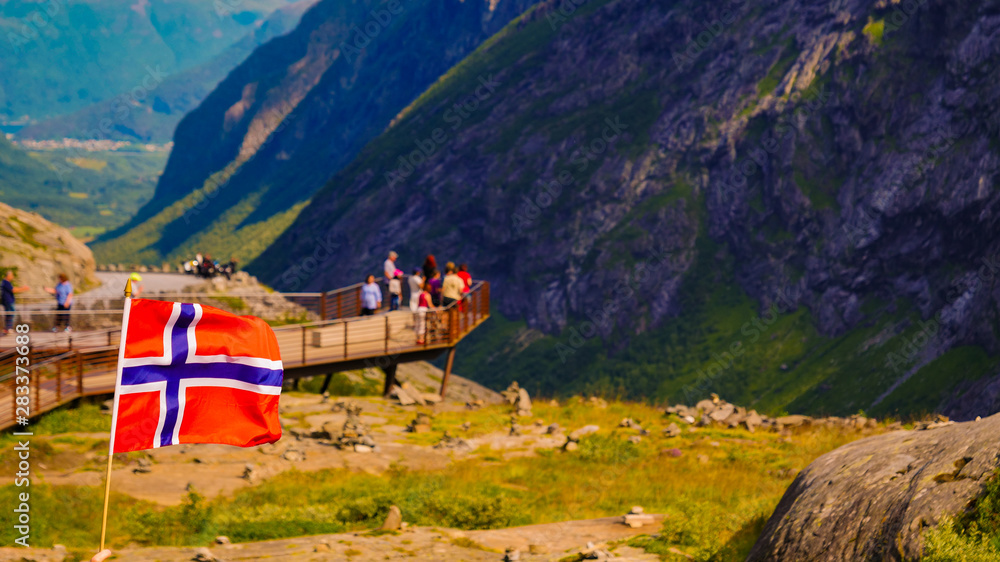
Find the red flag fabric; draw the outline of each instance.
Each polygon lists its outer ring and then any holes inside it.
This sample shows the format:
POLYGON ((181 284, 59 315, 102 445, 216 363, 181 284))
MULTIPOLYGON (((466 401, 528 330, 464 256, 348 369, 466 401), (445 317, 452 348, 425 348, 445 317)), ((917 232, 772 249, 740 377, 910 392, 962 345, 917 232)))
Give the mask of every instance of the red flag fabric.
POLYGON ((215 443, 248 447, 277 441, 281 436, 278 407, 283 377, 283 369, 276 337, 264 320, 250 316, 238 316, 207 306, 129 298, 126 304, 114 402, 111 442, 115 453, 149 449, 184 443, 215 443))

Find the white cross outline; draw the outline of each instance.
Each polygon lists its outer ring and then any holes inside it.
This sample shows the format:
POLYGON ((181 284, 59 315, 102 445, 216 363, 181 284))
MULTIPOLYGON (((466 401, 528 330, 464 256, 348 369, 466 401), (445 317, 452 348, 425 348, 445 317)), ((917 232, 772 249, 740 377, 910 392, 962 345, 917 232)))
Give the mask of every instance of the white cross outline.
MULTIPOLYGON (((124 357, 131 306, 131 297, 125 301, 119 351, 119 357, 113 407, 109 454, 113 454, 119 410, 119 399, 121 395, 151 392, 158 392, 160 406, 157 426, 153 439, 153 449, 161 447, 160 440, 167 412, 166 399, 167 381, 161 381, 128 385, 122 385, 123 370, 127 367, 144 366, 169 366, 172 361, 172 339, 173 329, 180 315, 182 303, 173 303, 171 314, 164 329, 163 342, 164 355, 159 357, 128 358, 124 357)), ((182 424, 187 397, 186 390, 193 387, 224 387, 254 392, 259 394, 280 396, 281 386, 256 385, 239 381, 215 378, 190 378, 179 381, 177 417, 171 437, 171 445, 180 444, 179 433, 182 424)), ((274 370, 283 370, 282 360, 220 355, 198 356, 195 328, 204 314, 201 305, 193 303, 194 317, 187 329, 188 352, 184 364, 229 363, 274 370)))

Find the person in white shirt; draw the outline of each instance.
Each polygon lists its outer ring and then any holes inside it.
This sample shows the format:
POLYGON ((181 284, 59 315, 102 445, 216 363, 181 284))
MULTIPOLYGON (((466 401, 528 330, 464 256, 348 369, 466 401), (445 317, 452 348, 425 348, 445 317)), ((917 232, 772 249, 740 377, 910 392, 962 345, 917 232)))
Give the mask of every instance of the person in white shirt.
POLYGON ((422 291, 424 280, 421 274, 421 269, 417 268, 409 278, 408 283, 410 291, 409 305, 412 312, 416 313, 418 309, 419 296, 422 291))
POLYGON ((383 272, 384 270, 384 279, 387 281, 391 279, 395 276, 396 267, 395 262, 398 258, 398 254, 394 251, 389 251, 388 257, 384 263, 383 272))

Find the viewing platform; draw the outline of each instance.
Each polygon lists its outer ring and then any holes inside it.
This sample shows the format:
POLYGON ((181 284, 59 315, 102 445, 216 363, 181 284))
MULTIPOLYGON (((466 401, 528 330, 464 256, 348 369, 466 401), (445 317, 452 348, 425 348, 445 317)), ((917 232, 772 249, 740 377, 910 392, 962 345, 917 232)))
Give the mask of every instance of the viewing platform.
MULTIPOLYGON (((425 336, 420 344, 414 326, 415 314, 407 307, 391 312, 386 308, 371 316, 361 316, 360 295, 361 284, 325 292, 278 294, 320 317, 321 321, 273 327, 278 341, 286 380, 326 374, 323 391, 335 372, 377 367, 386 373, 384 393, 388 394, 395 382, 396 367, 401 363, 432 360, 447 352, 447 357, 440 392, 443 396, 453 365, 457 343, 490 317, 489 283, 480 281, 474 283, 464 299, 448 306, 431 309, 425 313, 425 336)), ((73 332, 31 331, 28 357, 30 368, 29 419, 82 397, 114 394, 121 329, 114 329, 73 332)), ((12 334, 0 340, 0 430, 14 426, 18 416, 15 391, 15 362, 20 356, 12 334)), ((200 294, 185 294, 186 302, 198 302, 200 294)), ((120 324, 121 310, 115 317, 120 324)))

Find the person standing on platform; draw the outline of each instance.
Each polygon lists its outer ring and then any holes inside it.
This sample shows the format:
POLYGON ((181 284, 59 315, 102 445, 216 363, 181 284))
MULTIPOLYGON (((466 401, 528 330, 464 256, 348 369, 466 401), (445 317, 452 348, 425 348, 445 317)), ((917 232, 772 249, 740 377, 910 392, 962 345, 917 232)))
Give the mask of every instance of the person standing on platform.
POLYGON ((409 288, 410 292, 409 305, 412 312, 416 313, 418 308, 419 296, 422 291, 424 283, 424 279, 421 275, 421 270, 417 267, 413 272, 408 281, 409 288))
POLYGON ((138 273, 134 272, 130 274, 130 279, 132 282, 133 293, 132 298, 141 298, 144 288, 142 284, 142 276, 138 273))
POLYGON ((466 293, 470 292, 472 283, 471 275, 468 271, 468 267, 466 263, 462 263, 458 269, 457 275, 462 279, 465 284, 465 287, 462 292, 466 293))
POLYGON ((422 269, 423 271, 425 281, 433 278, 434 274, 437 270, 437 266, 435 257, 430 253, 425 259, 422 269))
POLYGON ((374 315, 377 310, 381 307, 382 299, 382 293, 380 287, 375 283, 373 275, 367 275, 365 284, 361 290, 361 316, 369 316, 374 315))
POLYGON ((441 306, 441 294, 443 283, 440 272, 436 269, 434 269, 427 283, 428 284, 432 302, 435 307, 441 306))
POLYGON ((56 332, 60 327, 66 332, 71 332, 70 319, 70 311, 72 306, 73 296, 73 288, 65 274, 59 274, 58 278, 59 282, 55 288, 45 287, 44 290, 56 297, 58 311, 55 324, 51 331, 56 332))
POLYGON ((0 282, 0 293, 2 293, 2 303, 5 314, 3 335, 8 335, 13 329, 15 317, 15 295, 29 290, 28 286, 17 287, 13 286, 14 272, 11 268, 5 272, 4 279, 0 282))
POLYGON ((417 311, 415 315, 415 320, 414 327, 416 335, 416 343, 422 346, 425 342, 427 327, 427 312, 431 309, 433 305, 429 291, 430 287, 429 283, 425 283, 422 287, 420 292, 414 297, 417 301, 417 311))
POLYGON ((402 291, 402 283, 400 277, 402 276, 402 272, 394 271, 392 276, 389 280, 388 287, 390 306, 390 311, 395 311, 399 309, 400 300, 402 291))
POLYGON ((456 265, 452 262, 446 263, 446 275, 443 282, 441 292, 442 298, 441 305, 447 307, 455 303, 461 299, 465 288, 465 282, 456 273, 456 265))
POLYGON ((395 263, 398 258, 398 254, 394 251, 389 251, 388 256, 383 265, 383 276, 386 281, 390 280, 394 275, 397 268, 395 263))

